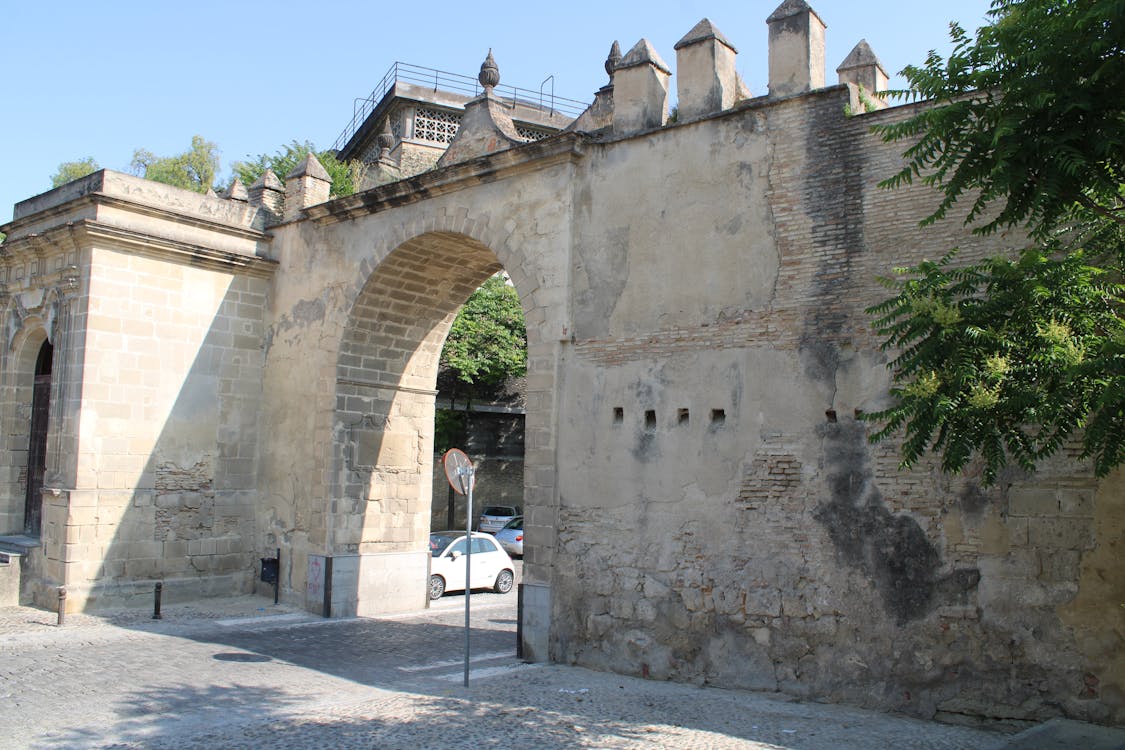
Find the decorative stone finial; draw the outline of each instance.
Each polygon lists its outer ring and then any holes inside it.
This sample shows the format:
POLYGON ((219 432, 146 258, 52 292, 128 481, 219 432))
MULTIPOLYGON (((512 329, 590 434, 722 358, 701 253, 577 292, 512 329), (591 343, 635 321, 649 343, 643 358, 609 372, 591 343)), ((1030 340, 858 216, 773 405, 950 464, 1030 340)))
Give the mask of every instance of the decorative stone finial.
POLYGON ((487 91, 495 87, 500 81, 499 69, 494 59, 491 48, 490 48, 486 59, 482 65, 478 76, 478 80, 485 89, 487 91))
POLYGON ((605 69, 611 80, 612 81, 616 67, 620 64, 622 57, 619 43, 616 39, 612 44, 609 54, 605 62, 605 69))
POLYGON ((382 160, 387 158, 391 149, 393 148, 395 141, 395 136, 391 130, 389 118, 383 122, 383 127, 380 133, 377 137, 377 143, 379 147, 379 159, 382 160))

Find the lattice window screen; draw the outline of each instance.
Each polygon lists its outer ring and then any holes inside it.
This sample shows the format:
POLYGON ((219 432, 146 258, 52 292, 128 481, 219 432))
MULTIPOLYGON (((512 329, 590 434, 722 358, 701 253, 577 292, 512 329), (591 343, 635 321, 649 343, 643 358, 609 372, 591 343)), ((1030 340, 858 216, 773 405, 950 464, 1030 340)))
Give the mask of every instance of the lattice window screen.
POLYGON ((419 108, 415 110, 414 125, 414 139, 446 144, 450 143, 458 131, 461 120, 461 115, 431 108, 419 108))
POLYGON ((520 137, 528 141, 535 141, 543 139, 551 135, 551 133, 527 127, 517 126, 517 132, 520 137))

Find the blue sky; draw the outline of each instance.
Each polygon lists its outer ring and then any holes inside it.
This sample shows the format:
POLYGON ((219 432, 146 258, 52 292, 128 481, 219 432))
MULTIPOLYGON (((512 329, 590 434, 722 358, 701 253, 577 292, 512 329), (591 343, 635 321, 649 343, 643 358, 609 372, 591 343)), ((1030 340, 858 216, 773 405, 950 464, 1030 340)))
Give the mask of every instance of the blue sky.
MULTIPOLYGON (((231 162, 274 151, 294 138, 329 147, 351 118, 354 98, 367 96, 395 60, 474 76, 490 47, 500 67, 502 83, 535 90, 553 74, 556 95, 588 101, 606 81, 603 63, 612 40, 619 40, 624 51, 646 37, 674 70, 674 44, 702 18, 709 17, 739 51, 738 68, 754 95, 766 94, 767 30, 765 19, 782 0, 718 0, 711 2, 590 3, 432 2, 422 3, 322 0, 318 3, 199 0, 195 2, 14 2, 3 14, 0 68, 5 73, 0 139, 6 151, 0 178, 0 224, 11 219, 13 204, 50 188, 50 178, 61 162, 92 157, 103 167, 126 171, 135 148, 166 156, 185 150, 196 133, 218 144, 222 155, 221 182, 228 181, 231 162)), ((892 76, 909 63, 921 63, 929 49, 948 50, 948 22, 955 19, 971 31, 984 23, 989 0, 949 0, 939 3, 910 0, 809 0, 827 26, 827 81, 835 82, 835 68, 861 38, 867 40, 892 76)))

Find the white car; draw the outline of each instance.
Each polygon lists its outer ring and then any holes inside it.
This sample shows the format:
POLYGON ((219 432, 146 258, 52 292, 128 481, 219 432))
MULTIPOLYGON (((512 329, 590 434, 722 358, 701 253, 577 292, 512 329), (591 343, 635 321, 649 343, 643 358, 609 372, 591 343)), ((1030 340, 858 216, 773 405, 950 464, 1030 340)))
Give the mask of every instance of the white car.
POLYGON ((522 514, 519 506, 486 505, 478 521, 478 531, 486 532, 493 534, 503 528, 514 517, 522 514))
MULTIPOLYGON (((465 590, 466 562, 464 558, 467 540, 464 531, 439 531, 430 533, 431 571, 429 583, 429 599, 438 600, 445 592, 465 590)), ((514 565, 511 559, 490 534, 474 532, 472 536, 472 549, 471 560, 472 572, 470 589, 490 588, 501 595, 510 592, 514 584, 514 565)))

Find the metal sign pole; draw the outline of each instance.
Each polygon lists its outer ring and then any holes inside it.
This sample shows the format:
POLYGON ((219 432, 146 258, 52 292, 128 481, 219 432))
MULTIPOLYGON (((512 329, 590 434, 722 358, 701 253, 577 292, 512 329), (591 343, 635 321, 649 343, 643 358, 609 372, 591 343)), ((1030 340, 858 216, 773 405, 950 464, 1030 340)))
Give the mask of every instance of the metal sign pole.
POLYGON ((463 683, 466 688, 469 686, 470 634, 471 562, 472 539, 473 489, 474 483, 473 469, 470 465, 464 470, 463 479, 467 485, 466 538, 467 545, 466 556, 465 615, 465 637, 464 676, 463 683))
POLYGON ((475 472, 471 461, 461 449, 453 448, 445 453, 442 460, 447 478, 453 490, 467 497, 465 549, 465 641, 464 668, 464 685, 467 689, 469 683, 470 631, 471 567, 472 539, 473 491, 475 483, 475 472))

